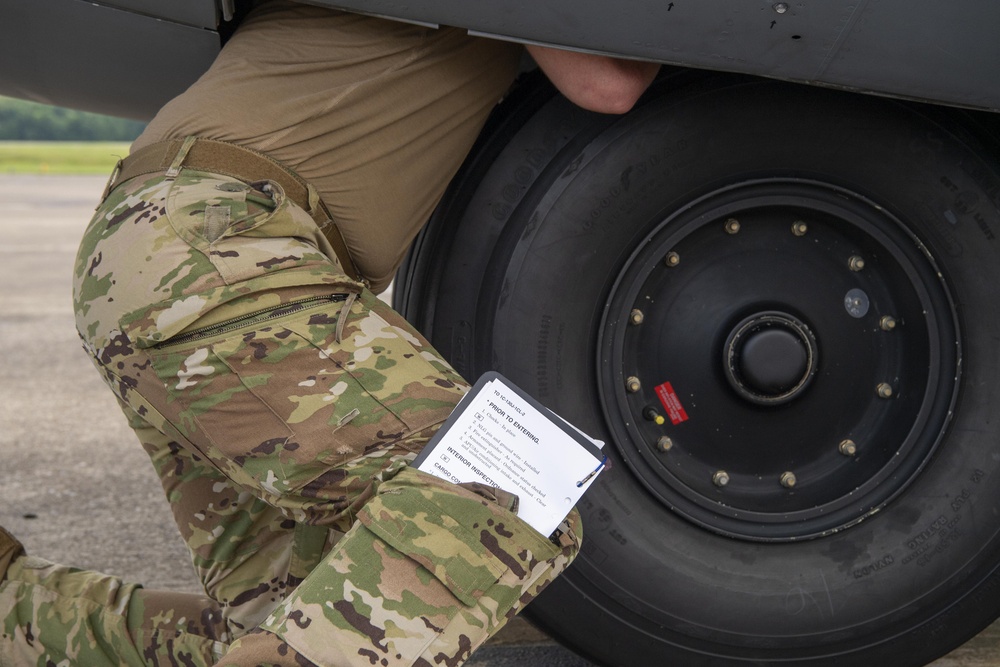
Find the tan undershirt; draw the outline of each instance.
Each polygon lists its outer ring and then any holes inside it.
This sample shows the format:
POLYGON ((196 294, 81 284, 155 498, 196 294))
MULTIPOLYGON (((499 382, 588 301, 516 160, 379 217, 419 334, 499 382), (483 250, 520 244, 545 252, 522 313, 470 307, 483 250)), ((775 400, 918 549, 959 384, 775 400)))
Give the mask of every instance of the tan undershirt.
POLYGON ((356 264, 377 293, 387 286, 417 231, 426 221, 472 145, 490 111, 514 79, 521 53, 521 46, 472 37, 457 29, 432 29, 277 0, 263 4, 246 20, 205 75, 161 110, 133 146, 133 150, 164 139, 193 135, 228 141, 270 154, 316 186, 341 230, 356 264))

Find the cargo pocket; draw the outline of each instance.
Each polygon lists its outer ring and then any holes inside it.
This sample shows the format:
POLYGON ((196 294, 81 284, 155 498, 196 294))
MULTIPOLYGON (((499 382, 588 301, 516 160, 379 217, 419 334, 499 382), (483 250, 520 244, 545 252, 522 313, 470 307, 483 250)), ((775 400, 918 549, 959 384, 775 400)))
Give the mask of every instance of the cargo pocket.
POLYGON ((263 625, 316 664, 358 664, 362 662, 395 666, 461 662, 497 630, 543 587, 560 573, 576 554, 580 543, 575 536, 563 545, 544 537, 514 515, 470 491, 408 467, 380 487, 378 493, 358 514, 358 521, 326 559, 263 625))
MULTIPOLYGON (((398 447, 401 453, 416 452, 424 441, 407 437, 445 419, 465 390, 434 367, 414 344, 411 335, 390 325, 369 310, 369 294, 357 301, 352 294, 319 295, 266 310, 252 312, 200 329, 178 333, 149 349, 155 371, 179 409, 179 430, 232 481, 270 496, 269 501, 287 508, 309 510, 320 505, 325 515, 343 510, 370 484, 370 476, 353 475, 341 468, 357 459, 398 447)), ((325 521, 331 517, 310 517, 309 521, 325 521)))
MULTIPOLYGON (((360 391, 343 385, 350 377, 322 358, 316 348, 283 325, 317 319, 335 323, 349 294, 335 293, 306 297, 268 308, 248 310, 213 325, 176 333, 147 348, 152 367, 166 391, 178 430, 224 474, 238 484, 271 496, 271 503, 287 504, 276 499, 297 490, 342 461, 348 452, 337 442, 336 430, 354 416, 346 401, 337 400, 348 394, 354 399, 360 391)), ((401 428, 395 419, 386 426, 397 433, 401 428)), ((368 413, 376 412, 378 405, 365 404, 368 413)), ((157 327, 157 334, 170 333, 157 327)))

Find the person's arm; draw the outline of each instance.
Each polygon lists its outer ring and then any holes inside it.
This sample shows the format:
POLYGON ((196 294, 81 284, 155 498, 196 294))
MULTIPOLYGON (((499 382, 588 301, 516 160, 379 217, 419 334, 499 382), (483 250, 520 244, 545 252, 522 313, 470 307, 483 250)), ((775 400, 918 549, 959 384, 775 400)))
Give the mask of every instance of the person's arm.
POLYGON ((640 96, 652 82, 661 66, 657 63, 621 59, 598 55, 568 51, 532 45, 527 45, 527 51, 560 92, 577 105, 592 111, 619 114, 629 111, 640 96))

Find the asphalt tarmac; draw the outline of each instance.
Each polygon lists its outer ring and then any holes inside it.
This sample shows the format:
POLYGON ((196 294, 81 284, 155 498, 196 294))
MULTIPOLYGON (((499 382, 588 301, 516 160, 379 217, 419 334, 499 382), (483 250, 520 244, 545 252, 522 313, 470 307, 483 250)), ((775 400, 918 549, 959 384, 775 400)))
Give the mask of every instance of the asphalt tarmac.
MULTIPOLYGON (((195 592, 198 586, 189 568, 189 559, 164 502, 158 480, 115 403, 82 350, 73 325, 70 286, 76 244, 104 186, 104 177, 0 176, 0 523, 23 541, 29 553, 54 561, 113 574, 155 588, 195 592)), ((466 664, 473 667, 587 667, 592 664, 565 649, 523 619, 516 619, 466 664)), ((1000 623, 996 623, 968 644, 932 663, 930 667, 997 667, 1000 663, 1000 623)))

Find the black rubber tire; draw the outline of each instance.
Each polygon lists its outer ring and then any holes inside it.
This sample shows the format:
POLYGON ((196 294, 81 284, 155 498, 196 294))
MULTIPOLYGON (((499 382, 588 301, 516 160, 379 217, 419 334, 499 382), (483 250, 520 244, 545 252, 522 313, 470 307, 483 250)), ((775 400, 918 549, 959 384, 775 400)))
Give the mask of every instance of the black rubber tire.
MULTIPOLYGON (((396 305, 469 379, 495 368, 586 432, 605 441, 614 464, 582 500, 586 540, 579 561, 532 606, 533 616, 562 641, 601 665, 923 665, 969 639, 1000 614, 1000 457, 997 449, 1000 421, 993 416, 1000 386, 1000 300, 994 295, 1000 272, 1000 173, 994 145, 961 114, 855 95, 759 80, 680 73, 665 79, 625 118, 580 112, 540 82, 530 83, 505 104, 401 271, 396 288, 396 305), (844 505, 843 479, 822 490, 839 504, 830 520, 796 502, 802 525, 768 514, 779 528, 758 530, 748 514, 734 523, 711 508, 712 490, 702 490, 691 508, 672 501, 671 481, 658 487, 655 450, 622 438, 652 427, 628 421, 630 394, 618 389, 630 371, 621 355, 658 356, 644 343, 616 345, 634 334, 609 318, 644 250, 669 231, 670 218, 691 223, 700 203, 749 184, 767 185, 759 194, 781 210, 781 187, 806 187, 814 202, 849 201, 897 240, 885 244, 923 273, 913 290, 930 292, 932 341, 921 338, 894 382, 902 406, 908 381, 936 398, 923 408, 886 417, 900 433, 918 411, 922 434, 908 434, 900 468, 886 455, 861 475, 871 486, 855 506, 844 505), (951 377, 911 367, 924 358, 951 377)), ((821 392, 845 360, 829 324, 818 325, 819 372, 793 407, 751 406, 728 394, 717 401, 751 417, 754 436, 787 428, 786 418, 831 425, 828 414, 867 410, 838 386, 842 399, 821 392)), ((687 321, 675 302, 651 306, 667 337, 687 321)), ((713 406, 684 396, 691 422, 712 420, 713 406)), ((879 456, 865 453, 865 432, 852 432, 859 444, 858 467, 879 456)), ((810 265, 823 276, 836 270, 819 262, 810 265)), ((868 365, 885 365, 874 346, 868 365)), ((714 356, 718 337, 704 337, 714 356)), ((910 331, 925 330, 911 315, 910 331)), ((721 367, 711 381, 722 387, 721 367)), ((788 271, 803 270, 791 257, 788 271)), ((667 421, 667 434, 681 432, 667 421)))

